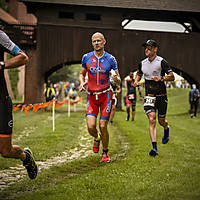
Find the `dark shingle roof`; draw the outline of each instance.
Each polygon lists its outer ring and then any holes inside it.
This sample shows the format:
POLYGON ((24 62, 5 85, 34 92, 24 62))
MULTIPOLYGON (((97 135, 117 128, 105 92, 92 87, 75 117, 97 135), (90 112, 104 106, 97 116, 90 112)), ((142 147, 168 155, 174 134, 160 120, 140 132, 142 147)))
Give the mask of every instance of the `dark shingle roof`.
POLYGON ((185 0, 103 0, 99 1, 87 0, 20 0, 23 2, 45 3, 60 4, 70 5, 91 6, 96 6, 112 8, 118 8, 141 9, 160 10, 179 11, 200 12, 200 1, 198 0, 189 0, 191 1, 185 0))

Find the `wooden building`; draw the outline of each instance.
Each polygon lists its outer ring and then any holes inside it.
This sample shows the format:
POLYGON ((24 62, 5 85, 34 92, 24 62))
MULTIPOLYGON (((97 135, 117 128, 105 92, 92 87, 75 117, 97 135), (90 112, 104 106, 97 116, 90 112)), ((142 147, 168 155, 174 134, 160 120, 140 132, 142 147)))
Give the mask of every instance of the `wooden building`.
POLYGON ((184 1, 180 0, 122 0, 104 0, 100 1, 82 0, 21 0, 27 7, 28 12, 34 14, 37 18, 37 32, 36 39, 37 43, 32 61, 26 70, 25 103, 42 102, 43 85, 48 76, 64 64, 80 63, 83 54, 92 50, 91 41, 91 35, 97 31, 102 32, 105 36, 107 41, 106 50, 115 56, 118 62, 121 77, 123 78, 131 71, 135 71, 140 60, 144 58, 144 51, 141 45, 148 39, 154 39, 159 43, 160 47, 159 54, 166 58, 173 67, 173 70, 184 77, 191 83, 200 84, 200 67, 198 66, 200 62, 199 43, 200 45, 200 7, 199 0, 184 1), (173 33, 129 30, 125 30, 122 23, 126 18, 129 22, 134 19, 138 20, 150 20, 174 22, 182 24, 189 33, 173 33), (190 23, 192 27, 189 27, 184 23, 190 23))

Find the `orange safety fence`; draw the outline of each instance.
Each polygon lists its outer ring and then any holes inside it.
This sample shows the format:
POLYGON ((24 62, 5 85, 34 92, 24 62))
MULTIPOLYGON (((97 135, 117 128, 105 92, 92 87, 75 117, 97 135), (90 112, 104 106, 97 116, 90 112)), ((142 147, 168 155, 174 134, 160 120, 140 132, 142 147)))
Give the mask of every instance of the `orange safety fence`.
POLYGON ((59 108, 60 107, 64 104, 68 104, 72 105, 77 104, 82 101, 82 98, 80 97, 76 100, 71 100, 67 99, 60 102, 56 101, 58 100, 53 99, 52 101, 45 103, 31 104, 25 105, 19 104, 15 106, 14 104, 13 107, 13 111, 16 111, 20 109, 21 107, 21 112, 23 112, 24 111, 27 116, 29 110, 32 109, 32 112, 36 112, 40 109, 48 107, 49 105, 52 106, 53 106, 53 101, 55 101, 55 108, 59 108))

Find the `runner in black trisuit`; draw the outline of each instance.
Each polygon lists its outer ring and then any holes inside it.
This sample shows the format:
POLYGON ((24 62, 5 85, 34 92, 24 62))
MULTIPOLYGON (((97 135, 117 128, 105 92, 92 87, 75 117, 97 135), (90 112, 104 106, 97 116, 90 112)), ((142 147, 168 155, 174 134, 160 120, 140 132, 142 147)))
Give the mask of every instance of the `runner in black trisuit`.
POLYGON ((12 145, 13 118, 12 115, 12 101, 8 93, 6 82, 4 74, 4 69, 15 68, 24 65, 28 62, 28 57, 16 44, 11 41, 5 32, 0 29, 0 154, 5 158, 10 158, 21 159, 23 163, 27 170, 30 179, 35 179, 37 175, 38 169, 37 165, 34 160, 31 150, 26 147, 23 151, 18 145, 12 145), (10 58, 4 62, 4 55, 5 51, 15 57, 10 58))
POLYGON ((136 99, 136 88, 133 86, 134 82, 133 76, 133 72, 131 72, 128 74, 130 75, 125 78, 125 86, 127 90, 126 95, 126 108, 127 114, 126 121, 129 121, 130 115, 130 107, 132 104, 132 111, 131 120, 134 121, 135 119, 135 115, 136 99))
POLYGON ((160 125, 164 127, 164 135, 162 139, 162 143, 165 144, 169 141, 169 126, 167 120, 165 119, 167 110, 167 96, 166 87, 164 81, 173 81, 174 77, 173 73, 169 65, 166 60, 161 57, 157 55, 158 45, 155 40, 149 40, 144 44, 143 44, 147 58, 141 61, 139 65, 134 84, 135 88, 144 73, 145 81, 145 93, 146 95, 144 99, 144 108, 146 112, 147 116, 149 120, 149 131, 153 147, 153 148, 149 153, 149 155, 154 156, 158 155, 157 148, 156 125, 156 110, 158 110, 158 121, 160 125))

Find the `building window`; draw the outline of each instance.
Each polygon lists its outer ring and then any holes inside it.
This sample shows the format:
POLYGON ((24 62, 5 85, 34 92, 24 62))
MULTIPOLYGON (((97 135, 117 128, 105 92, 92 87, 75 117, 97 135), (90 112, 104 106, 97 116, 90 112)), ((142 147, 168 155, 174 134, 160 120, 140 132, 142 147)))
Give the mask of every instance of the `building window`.
POLYGON ((90 13, 86 14, 86 20, 90 20, 99 21, 101 20, 101 15, 99 14, 93 14, 91 13, 89 14, 90 13))
POLYGON ((73 19, 74 19, 74 13, 72 12, 59 12, 59 18, 73 19))

